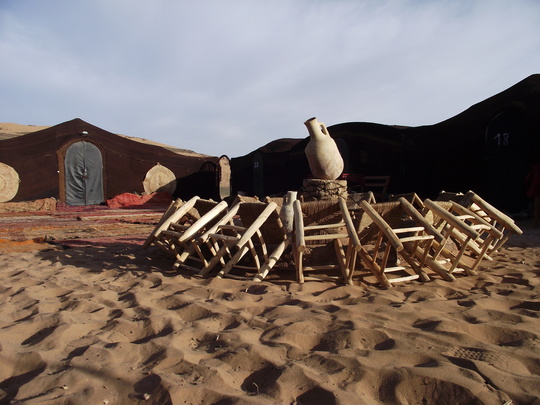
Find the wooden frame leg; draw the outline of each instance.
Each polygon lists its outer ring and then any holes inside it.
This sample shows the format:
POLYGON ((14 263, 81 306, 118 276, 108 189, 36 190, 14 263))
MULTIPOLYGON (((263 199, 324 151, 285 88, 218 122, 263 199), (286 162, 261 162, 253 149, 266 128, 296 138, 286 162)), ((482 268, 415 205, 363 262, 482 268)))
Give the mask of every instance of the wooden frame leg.
POLYGON ((303 253, 302 251, 298 251, 295 262, 296 266, 296 272, 297 282, 301 284, 305 283, 304 282, 303 269, 303 253))
POLYGON ((222 278, 227 274, 228 274, 235 264, 237 264, 250 249, 250 246, 246 244, 246 245, 241 246, 237 252, 230 261, 228 261, 225 267, 219 271, 219 273, 215 276, 218 278, 222 278))
POLYGON ((287 240, 280 243, 276 249, 270 254, 268 259, 264 265, 260 269, 258 273, 254 278, 253 281, 257 281, 259 282, 263 280, 279 259, 283 254, 286 248, 289 246, 290 242, 287 240))
POLYGON ((339 263, 340 269, 343 279, 344 283, 348 283, 348 278, 349 272, 347 268, 347 260, 343 246, 342 242, 338 239, 337 238, 334 242, 335 253, 339 263))

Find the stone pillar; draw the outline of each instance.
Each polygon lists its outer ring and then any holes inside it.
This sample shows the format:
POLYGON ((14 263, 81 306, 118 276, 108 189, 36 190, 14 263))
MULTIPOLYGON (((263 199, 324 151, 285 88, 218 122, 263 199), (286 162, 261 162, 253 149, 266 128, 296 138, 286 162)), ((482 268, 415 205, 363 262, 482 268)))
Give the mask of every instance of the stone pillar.
POLYGON ((331 199, 336 199, 339 197, 347 198, 347 180, 333 180, 311 179, 304 179, 301 194, 303 197, 304 201, 326 200, 331 199))

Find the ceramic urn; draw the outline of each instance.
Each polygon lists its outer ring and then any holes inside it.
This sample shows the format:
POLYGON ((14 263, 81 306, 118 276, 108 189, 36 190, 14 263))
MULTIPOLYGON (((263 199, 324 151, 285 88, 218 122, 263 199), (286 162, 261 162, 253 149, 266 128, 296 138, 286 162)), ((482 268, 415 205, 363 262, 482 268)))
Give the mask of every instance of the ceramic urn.
POLYGON ((307 158, 312 175, 317 179, 330 180, 334 180, 338 178, 343 171, 344 166, 343 159, 333 138, 330 136, 325 124, 317 121, 316 116, 304 122, 310 135, 310 139, 305 149, 305 153, 307 158))
POLYGON ((297 197, 297 191, 288 191, 283 198, 283 204, 281 208, 279 216, 285 228, 289 233, 293 231, 294 219, 294 215, 293 204, 297 197))

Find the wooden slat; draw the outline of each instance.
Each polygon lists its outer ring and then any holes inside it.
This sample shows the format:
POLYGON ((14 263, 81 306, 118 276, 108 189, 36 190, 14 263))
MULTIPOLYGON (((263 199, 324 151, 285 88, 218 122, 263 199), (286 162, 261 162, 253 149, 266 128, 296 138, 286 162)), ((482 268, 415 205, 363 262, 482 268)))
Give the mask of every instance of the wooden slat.
POLYGON ((304 238, 305 241, 326 240, 335 239, 343 239, 348 237, 350 235, 341 233, 339 234, 330 234, 310 235, 305 235, 304 238))
MULTIPOLYGON (((353 222, 346 204, 346 200, 340 197, 340 207, 342 211, 343 215, 343 219, 350 239, 349 242, 349 249, 353 248, 356 252, 361 248, 360 241, 353 222)), ((354 269, 349 269, 350 273, 354 269)))
POLYGON ((430 200, 431 199, 426 199, 424 202, 427 208, 431 210, 438 216, 454 227, 458 229, 469 237, 475 239, 479 237, 479 234, 467 224, 461 221, 454 215, 449 212, 441 207, 436 203, 430 200))
POLYGON ((328 224, 320 225, 314 225, 304 226, 304 230, 307 231, 311 231, 322 230, 326 229, 339 228, 345 226, 345 222, 339 222, 337 223, 328 224))
POLYGON ((485 211, 487 211, 488 215, 494 219, 499 223, 503 224, 507 228, 508 228, 513 232, 519 235, 521 235, 523 232, 515 223, 512 219, 505 214, 500 211, 483 199, 475 193, 470 190, 467 194, 468 197, 470 193, 471 200, 478 205, 485 211))
POLYGON ((424 227, 409 227, 407 228, 392 228, 393 230, 396 234, 408 232, 414 232, 423 231, 424 229, 424 227))
POLYGON ((413 275, 396 278, 389 278, 388 281, 393 284, 394 283, 396 283, 406 281, 415 280, 419 278, 419 275, 417 274, 413 275))
POLYGON ((430 224, 422 214, 408 201, 402 196, 399 200, 404 210, 416 223, 420 223, 425 228, 426 232, 434 236, 436 241, 441 242, 444 238, 441 233, 430 224))
POLYGON ((365 201, 361 201, 360 204, 365 213, 369 215, 373 222, 377 224, 377 225, 385 235, 388 240, 397 251, 403 250, 403 246, 399 239, 383 218, 365 201))
POLYGON ((406 269, 406 267, 400 266, 395 266, 391 267, 387 267, 384 269, 384 273, 390 273, 398 271, 401 271, 406 269))
POLYGON ((191 239, 198 233, 212 220, 219 214, 224 211, 227 207, 227 203, 224 201, 222 201, 212 208, 212 209, 202 216, 189 227, 179 239, 179 243, 182 243, 191 239))
POLYGON ((433 239, 435 238, 431 235, 421 235, 417 236, 412 236, 403 238, 399 238, 402 243, 418 241, 423 240, 428 240, 433 239))
POLYGON ((306 244, 304 236, 305 230, 303 216, 302 212, 301 203, 299 200, 295 200, 293 204, 294 216, 295 237, 296 247, 299 251, 304 252, 306 249, 306 244))

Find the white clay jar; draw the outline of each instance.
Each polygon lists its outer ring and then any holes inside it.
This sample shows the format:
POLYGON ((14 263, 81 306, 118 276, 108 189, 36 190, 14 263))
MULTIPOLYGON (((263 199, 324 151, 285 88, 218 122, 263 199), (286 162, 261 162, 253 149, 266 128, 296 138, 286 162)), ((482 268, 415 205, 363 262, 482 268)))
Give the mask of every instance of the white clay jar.
POLYGON ((297 198, 297 191, 288 191, 283 198, 283 204, 280 210, 280 214, 279 215, 282 222, 285 228, 289 233, 293 231, 294 215, 293 203, 297 198))
POLYGON ((338 178, 343 171, 344 166, 343 159, 333 138, 330 136, 325 124, 317 121, 316 116, 304 122, 310 135, 310 139, 305 149, 305 153, 307 158, 312 175, 317 179, 330 180, 334 180, 338 178))

